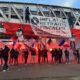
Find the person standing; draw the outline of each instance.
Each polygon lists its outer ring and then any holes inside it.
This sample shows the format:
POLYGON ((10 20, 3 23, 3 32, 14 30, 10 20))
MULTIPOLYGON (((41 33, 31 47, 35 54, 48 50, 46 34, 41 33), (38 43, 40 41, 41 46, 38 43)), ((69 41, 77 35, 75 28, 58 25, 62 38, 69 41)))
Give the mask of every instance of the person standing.
POLYGON ((14 52, 15 52, 13 47, 10 51, 10 58, 9 63, 12 64, 14 63, 14 52))
POLYGON ((38 52, 38 62, 40 65, 41 61, 42 51, 39 47, 38 52))
POLYGON ((29 7, 27 7, 25 11, 25 18, 27 23, 30 23, 30 16, 29 7))
POLYGON ((3 50, 4 49, 0 48, 0 55, 1 65, 3 65, 3 50))
POLYGON ((42 51, 43 57, 44 62, 46 62, 46 59, 48 64, 48 55, 47 54, 48 50, 46 49, 46 45, 42 51))
POLYGON ((50 51, 52 59, 52 63, 53 62, 55 51, 53 48, 52 51, 50 51))
POLYGON ((7 69, 8 71, 9 66, 8 68, 8 56, 9 58, 8 54, 10 49, 9 49, 7 45, 5 45, 5 47, 3 51, 3 61, 4 59, 3 71, 4 73, 7 69))
POLYGON ((55 49, 55 55, 54 53, 55 57, 55 63, 58 64, 59 62, 59 53, 58 49, 55 49))
POLYGON ((59 63, 62 63, 62 56, 63 54, 62 49, 59 48, 58 50, 59 52, 59 63))
POLYGON ((14 50, 14 63, 15 65, 18 64, 18 60, 19 52, 17 48, 14 50))
POLYGON ((35 63, 36 53, 36 49, 34 48, 30 48, 31 54, 31 63, 35 63))
POLYGON ((63 52, 65 52, 66 64, 69 63, 69 52, 66 48, 65 51, 63 52))
POLYGON ((24 58, 25 62, 24 60, 25 64, 26 64, 28 60, 28 57, 29 53, 28 48, 24 49, 23 52, 24 58))
POLYGON ((76 49, 77 61, 79 65, 80 61, 80 59, 79 61, 80 57, 80 54, 78 49, 76 49))

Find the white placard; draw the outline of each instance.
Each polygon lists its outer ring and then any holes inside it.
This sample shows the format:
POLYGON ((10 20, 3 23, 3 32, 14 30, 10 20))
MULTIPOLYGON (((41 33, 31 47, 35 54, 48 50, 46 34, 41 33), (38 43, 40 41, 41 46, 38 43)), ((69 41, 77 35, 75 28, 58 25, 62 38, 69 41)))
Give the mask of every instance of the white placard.
POLYGON ((70 26, 69 28, 68 20, 66 19, 58 18, 54 17, 50 17, 38 16, 32 16, 34 15, 30 16, 32 27, 35 32, 37 32, 37 34, 42 34, 43 35, 42 31, 43 32, 47 34, 46 35, 48 34, 61 36, 66 37, 71 37, 70 26))

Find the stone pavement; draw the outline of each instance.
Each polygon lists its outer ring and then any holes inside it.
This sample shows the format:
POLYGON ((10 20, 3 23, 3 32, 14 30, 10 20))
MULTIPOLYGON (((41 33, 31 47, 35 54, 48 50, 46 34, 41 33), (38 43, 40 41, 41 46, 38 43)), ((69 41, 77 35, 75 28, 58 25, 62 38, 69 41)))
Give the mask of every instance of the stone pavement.
POLYGON ((80 80, 80 64, 29 64, 27 65, 22 65, 10 66, 10 69, 6 72, 2 72, 1 67, 0 70, 0 80, 80 80))

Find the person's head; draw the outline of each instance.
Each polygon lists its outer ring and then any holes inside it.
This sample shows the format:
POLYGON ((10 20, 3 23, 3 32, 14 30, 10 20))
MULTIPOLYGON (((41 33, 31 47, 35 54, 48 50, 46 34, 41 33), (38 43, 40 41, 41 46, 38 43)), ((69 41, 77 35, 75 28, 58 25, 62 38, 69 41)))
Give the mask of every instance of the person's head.
POLYGON ((29 7, 25 8, 28 10, 29 10, 29 7))
POLYGON ((5 48, 7 48, 7 45, 5 45, 5 48))

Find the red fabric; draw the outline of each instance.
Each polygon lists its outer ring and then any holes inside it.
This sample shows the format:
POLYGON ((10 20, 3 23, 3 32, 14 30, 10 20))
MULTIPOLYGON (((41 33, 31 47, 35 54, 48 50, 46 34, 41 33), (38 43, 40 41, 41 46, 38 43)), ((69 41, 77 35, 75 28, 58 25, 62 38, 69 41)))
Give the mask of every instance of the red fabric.
MULTIPOLYGON (((32 36, 37 37, 37 35, 34 35, 34 33, 31 27, 31 25, 27 24, 23 24, 13 23, 3 22, 3 24, 6 30, 5 34, 7 35, 11 35, 16 36, 16 30, 17 32, 18 28, 21 28, 22 29, 25 36, 32 36)), ((80 30, 78 29, 71 29, 71 31, 74 35, 76 38, 80 38, 80 30)), ((56 38, 55 34, 54 37, 56 38)), ((0 21, 0 23, 1 23, 1 22, 0 21)), ((49 37, 49 36, 48 35, 48 37, 49 37)))
POLYGON ((33 33, 33 31, 30 25, 28 24, 23 24, 25 25, 21 24, 13 23, 8 23, 7 22, 3 23, 3 24, 6 30, 5 34, 14 35, 16 35, 16 33, 19 27, 20 28, 23 30, 24 35, 29 35, 33 33))
POLYGON ((80 30, 78 29, 71 29, 71 32, 74 34, 75 38, 80 38, 80 30))

